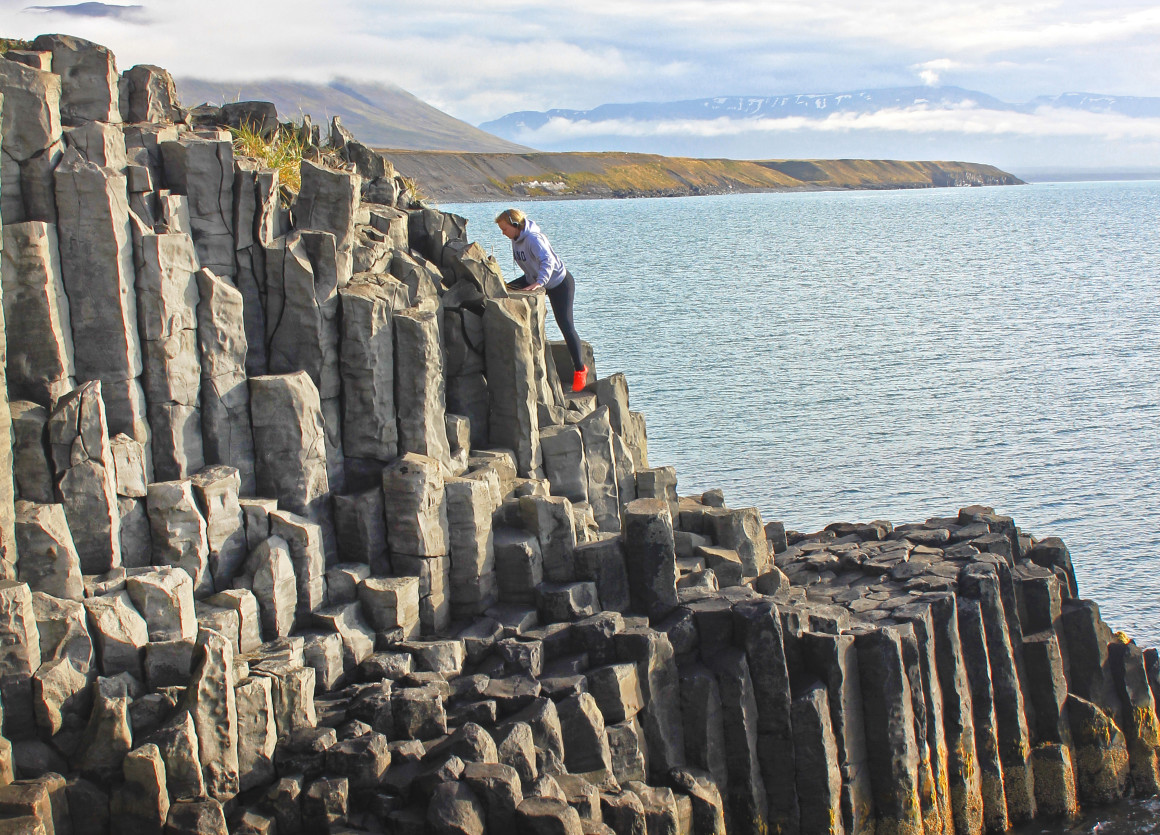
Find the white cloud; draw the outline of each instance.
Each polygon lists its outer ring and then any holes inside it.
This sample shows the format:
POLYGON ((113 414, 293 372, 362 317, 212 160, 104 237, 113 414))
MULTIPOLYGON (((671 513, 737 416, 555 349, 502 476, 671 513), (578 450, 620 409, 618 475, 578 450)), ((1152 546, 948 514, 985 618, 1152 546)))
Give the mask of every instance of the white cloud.
POLYGON ((1160 30, 1160 6, 1141 0, 1034 0, 1018 4, 997 0, 966 4, 950 0, 771 0, 565 0, 487 4, 450 0, 437 4, 406 4, 393 0, 333 0, 322 13, 315 0, 125 0, 143 5, 147 26, 116 19, 26 11, 30 0, 0 0, 6 35, 27 37, 43 31, 65 31, 109 45, 124 68, 137 63, 159 63, 179 75, 234 80, 278 77, 323 82, 337 76, 394 83, 464 119, 478 123, 516 109, 583 108, 613 102, 843 90, 914 83, 954 83, 1012 100, 1072 89, 1160 96, 1160 57, 1154 47, 1160 30))
POLYGON ((864 131, 1018 137, 1082 137, 1116 141, 1160 141, 1160 118, 1133 118, 1116 114, 1098 114, 1063 108, 1041 108, 1032 113, 1020 113, 969 107, 939 109, 913 107, 884 109, 870 113, 834 113, 822 120, 795 116, 785 118, 639 121, 633 120, 579 121, 554 118, 539 129, 522 132, 516 140, 526 144, 549 144, 574 139, 597 137, 687 137, 710 138, 762 133, 816 132, 823 133, 848 133, 864 131))

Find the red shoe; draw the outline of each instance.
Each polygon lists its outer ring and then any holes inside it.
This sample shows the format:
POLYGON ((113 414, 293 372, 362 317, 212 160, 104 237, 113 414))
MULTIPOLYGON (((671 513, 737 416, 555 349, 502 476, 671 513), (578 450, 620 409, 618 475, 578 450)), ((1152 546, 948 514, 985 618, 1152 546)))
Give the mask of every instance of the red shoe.
POLYGON ((583 391, 586 385, 588 370, 587 365, 579 370, 574 372, 572 391, 577 392, 583 391))

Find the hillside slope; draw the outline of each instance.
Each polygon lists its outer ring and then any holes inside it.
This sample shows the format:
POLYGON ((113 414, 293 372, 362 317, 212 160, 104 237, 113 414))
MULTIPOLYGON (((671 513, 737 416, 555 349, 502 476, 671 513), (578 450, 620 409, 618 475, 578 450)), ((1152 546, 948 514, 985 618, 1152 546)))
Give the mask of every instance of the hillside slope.
POLYGON ((445 113, 400 88, 388 85, 339 79, 323 84, 278 80, 235 82, 185 78, 176 80, 181 102, 188 107, 205 102, 220 104, 233 101, 256 100, 274 102, 282 120, 299 119, 303 113, 324 124, 337 114, 348 129, 362 141, 372 146, 421 150, 450 150, 472 152, 527 152, 527 147, 495 136, 445 113))
POLYGON ((789 190, 916 188, 968 185, 1020 185, 1021 180, 993 166, 959 162, 872 160, 773 160, 761 161, 687 158, 618 152, 586 153, 471 154, 442 152, 383 151, 401 173, 419 181, 428 197, 445 202, 480 202, 511 197, 554 198, 665 196, 789 190))

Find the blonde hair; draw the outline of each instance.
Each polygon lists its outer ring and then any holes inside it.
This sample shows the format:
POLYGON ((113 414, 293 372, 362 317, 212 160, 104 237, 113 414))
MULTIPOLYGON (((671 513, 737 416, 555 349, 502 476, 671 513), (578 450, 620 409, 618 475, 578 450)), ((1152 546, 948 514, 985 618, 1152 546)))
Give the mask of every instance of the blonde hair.
POLYGON ((527 219, 525 214, 521 210, 513 208, 509 208, 500 213, 495 219, 494 223, 498 224, 502 221, 507 223, 516 228, 521 228, 527 219))

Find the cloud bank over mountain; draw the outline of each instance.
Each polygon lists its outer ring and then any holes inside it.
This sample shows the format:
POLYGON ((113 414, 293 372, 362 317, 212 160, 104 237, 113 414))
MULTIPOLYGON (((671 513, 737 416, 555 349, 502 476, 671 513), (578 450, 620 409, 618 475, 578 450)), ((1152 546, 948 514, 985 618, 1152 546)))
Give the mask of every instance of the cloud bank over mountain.
POLYGON ((617 149, 698 156, 734 156, 757 158, 860 156, 981 159, 1005 168, 1032 170, 1048 168, 1124 169, 1160 167, 1160 98, 1124 97, 1077 93, 1039 97, 1027 103, 1009 103, 985 94, 956 87, 931 88, 911 87, 879 90, 861 90, 825 95, 727 97, 671 102, 603 105, 591 110, 523 111, 481 125, 482 129, 520 143, 551 150, 617 149))

